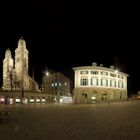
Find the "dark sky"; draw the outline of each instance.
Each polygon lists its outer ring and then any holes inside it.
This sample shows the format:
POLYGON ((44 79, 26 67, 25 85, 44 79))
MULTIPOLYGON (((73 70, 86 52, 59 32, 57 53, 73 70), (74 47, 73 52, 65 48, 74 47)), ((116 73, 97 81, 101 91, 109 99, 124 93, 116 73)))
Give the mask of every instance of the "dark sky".
POLYGON ((42 73, 44 72, 46 68, 52 69, 58 71, 62 71, 68 75, 72 75, 72 67, 78 66, 91 65, 92 62, 97 62, 98 64, 102 64, 106 67, 113 65, 119 68, 120 71, 128 73, 130 75, 128 79, 128 88, 129 92, 137 92, 139 89, 140 70, 139 55, 139 33, 140 29, 139 22, 136 17, 140 16, 137 11, 134 16, 133 8, 136 11, 140 4, 138 0, 136 3, 127 3, 123 4, 120 0, 116 0, 111 2, 110 3, 102 0, 96 0, 94 4, 92 3, 86 3, 78 2, 73 3, 61 1, 53 1, 49 2, 46 0, 22 1, 18 1, 16 4, 9 0, 4 2, 0 4, 0 40, 1 44, 0 51, 0 62, 1 74, 0 76, 2 80, 2 62, 7 48, 10 48, 14 56, 14 51, 17 46, 18 40, 22 35, 26 42, 27 48, 29 51, 29 61, 30 73, 31 73, 33 66, 35 71, 35 77, 38 82, 40 82, 42 73))

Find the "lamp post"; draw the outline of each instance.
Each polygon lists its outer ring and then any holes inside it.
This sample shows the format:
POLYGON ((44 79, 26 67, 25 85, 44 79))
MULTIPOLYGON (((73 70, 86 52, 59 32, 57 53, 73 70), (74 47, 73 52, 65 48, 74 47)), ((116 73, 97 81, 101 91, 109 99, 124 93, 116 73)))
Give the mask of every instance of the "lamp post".
POLYGON ((45 75, 44 79, 45 77, 45 84, 44 88, 45 86, 45 91, 47 91, 47 84, 48 84, 47 80, 48 80, 49 73, 50 72, 46 71, 45 75))

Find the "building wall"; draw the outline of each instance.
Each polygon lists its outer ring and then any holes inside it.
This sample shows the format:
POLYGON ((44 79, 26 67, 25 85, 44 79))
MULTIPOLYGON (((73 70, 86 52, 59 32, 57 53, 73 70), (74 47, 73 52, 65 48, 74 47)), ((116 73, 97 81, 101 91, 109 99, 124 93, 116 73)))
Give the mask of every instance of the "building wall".
POLYGON ((38 92, 24 91, 24 97, 22 97, 22 95, 21 90, 12 91, 8 91, 4 90, 6 91, 0 91, 0 105, 2 103, 1 101, 3 100, 1 100, 3 97, 6 101, 7 98, 7 101, 3 104, 10 104, 9 101, 12 97, 14 105, 16 103, 16 99, 20 99, 20 103, 23 103, 24 100, 27 99, 27 102, 28 104, 33 103, 41 104, 44 103, 42 104, 46 103, 50 103, 54 101, 55 97, 55 96, 47 94, 40 93, 38 92), (33 100, 35 101, 31 101, 31 99, 33 100))
POLYGON ((117 71, 113 68, 109 68, 98 66, 84 66, 86 67, 81 67, 73 68, 75 72, 75 87, 74 94, 75 102, 80 102, 86 99, 88 101, 86 102, 91 102, 93 100, 100 101, 115 100, 119 100, 126 99, 127 97, 127 77, 128 75, 119 71, 117 71), (95 91, 96 93, 96 97, 92 97, 94 93, 95 91))
POLYGON ((75 93, 74 96, 74 101, 77 103, 87 103, 98 102, 107 101, 111 101, 126 100, 127 98, 127 91, 125 90, 117 89, 101 88, 95 88, 89 87, 91 88, 75 88, 74 93, 75 93))
POLYGON ((43 85, 44 89, 43 91, 50 94, 61 95, 65 95, 69 93, 70 93, 70 80, 65 76, 61 73, 59 72, 52 72, 54 73, 50 73, 49 75, 44 75, 43 81, 43 85))

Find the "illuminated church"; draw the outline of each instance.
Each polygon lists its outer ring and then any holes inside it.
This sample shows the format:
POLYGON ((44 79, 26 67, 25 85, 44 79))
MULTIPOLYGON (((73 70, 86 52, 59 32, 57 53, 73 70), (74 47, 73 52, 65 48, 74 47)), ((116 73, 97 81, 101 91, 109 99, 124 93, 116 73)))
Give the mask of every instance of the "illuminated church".
POLYGON ((15 51, 15 61, 12 57, 11 51, 8 48, 5 53, 5 57, 3 61, 3 90, 20 90, 22 89, 26 91, 38 91, 38 83, 33 79, 29 76, 28 71, 29 68, 28 63, 28 55, 29 53, 27 49, 26 48, 26 44, 25 40, 21 37, 18 42, 18 45, 15 51))

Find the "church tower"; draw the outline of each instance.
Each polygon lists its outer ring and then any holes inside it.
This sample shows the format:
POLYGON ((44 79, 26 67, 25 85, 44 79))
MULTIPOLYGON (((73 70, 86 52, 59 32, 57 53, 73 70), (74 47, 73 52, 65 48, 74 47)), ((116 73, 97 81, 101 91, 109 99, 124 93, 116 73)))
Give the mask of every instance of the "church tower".
POLYGON ((24 75, 28 75, 28 50, 26 48, 26 44, 25 40, 21 37, 18 42, 18 46, 16 50, 15 51, 15 65, 16 79, 18 81, 22 81, 24 79, 24 75))
POLYGON ((3 61, 3 90, 18 90, 22 91, 22 94, 25 91, 39 91, 38 87, 38 83, 32 78, 29 76, 28 71, 28 55, 29 53, 27 49, 26 48, 26 44, 25 40, 21 37, 18 41, 17 47, 15 51, 15 60, 12 59, 11 52, 9 49, 6 50, 5 57, 3 61))
POLYGON ((13 71, 14 69, 13 68, 14 64, 13 66, 13 61, 12 57, 11 52, 8 48, 5 53, 5 57, 3 61, 3 89, 8 90, 12 89, 12 81, 13 71))

